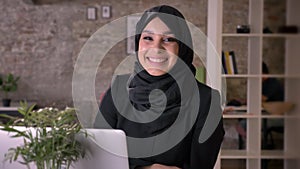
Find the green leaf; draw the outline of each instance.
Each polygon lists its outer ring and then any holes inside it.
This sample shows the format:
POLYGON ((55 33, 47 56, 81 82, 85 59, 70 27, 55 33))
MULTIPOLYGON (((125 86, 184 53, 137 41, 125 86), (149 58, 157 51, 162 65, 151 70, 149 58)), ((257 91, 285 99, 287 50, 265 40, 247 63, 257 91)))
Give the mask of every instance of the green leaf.
POLYGON ((24 131, 20 131, 10 125, 7 125, 2 128, 3 130, 8 132, 12 132, 14 137, 23 137, 23 145, 14 148, 14 157, 21 156, 23 159, 22 163, 27 164, 30 162, 34 162, 38 165, 46 164, 54 167, 58 164, 71 164, 71 162, 75 161, 79 158, 84 156, 84 152, 82 149, 80 144, 75 139, 75 135, 80 132, 81 126, 78 122, 75 109, 69 108, 71 109, 60 110, 53 108, 46 108, 35 111, 33 105, 29 107, 26 102, 19 103, 21 106, 18 111, 24 116, 21 118, 14 118, 14 124, 23 124, 27 126, 34 126, 34 130, 29 129, 24 131))
POLYGON ((28 138, 28 134, 27 136, 26 131, 22 131, 18 130, 15 128, 7 126, 2 127, 4 128, 0 128, 0 130, 6 131, 9 132, 15 133, 17 134, 10 136, 13 137, 23 137, 28 138))
POLYGON ((17 89, 18 84, 17 83, 20 78, 18 77, 14 77, 14 75, 10 73, 7 75, 5 76, 7 77, 1 78, 1 82, 0 86, 1 85, 0 89, 4 91, 6 93, 16 91, 17 89))
POLYGON ((5 118, 12 120, 16 120, 18 118, 16 117, 5 114, 0 114, 0 117, 5 118))

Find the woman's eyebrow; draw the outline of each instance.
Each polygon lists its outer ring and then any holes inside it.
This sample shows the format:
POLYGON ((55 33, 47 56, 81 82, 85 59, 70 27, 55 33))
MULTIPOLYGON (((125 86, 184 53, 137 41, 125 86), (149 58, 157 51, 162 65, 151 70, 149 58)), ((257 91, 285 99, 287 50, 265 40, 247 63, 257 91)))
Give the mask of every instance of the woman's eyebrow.
POLYGON ((171 31, 168 31, 160 33, 156 33, 150 30, 143 30, 142 33, 155 34, 168 35, 173 35, 175 34, 171 31))

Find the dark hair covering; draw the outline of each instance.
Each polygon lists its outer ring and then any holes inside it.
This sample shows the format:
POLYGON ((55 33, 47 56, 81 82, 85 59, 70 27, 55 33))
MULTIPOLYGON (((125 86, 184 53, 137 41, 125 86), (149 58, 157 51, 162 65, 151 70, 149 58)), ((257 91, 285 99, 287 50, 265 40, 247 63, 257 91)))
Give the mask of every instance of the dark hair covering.
POLYGON ((193 48, 191 34, 187 24, 183 15, 176 9, 170 6, 164 5, 160 5, 162 6, 157 6, 145 11, 141 18, 138 22, 136 26, 135 45, 135 51, 138 51, 139 47, 139 41, 143 30, 149 22, 153 19, 157 17, 161 19, 169 28, 175 36, 177 40, 179 47, 178 57, 182 59, 195 75, 195 69, 193 65, 192 66, 194 51, 193 53, 193 48))
POLYGON ((264 74, 268 74, 269 72, 267 64, 264 62, 262 62, 262 73, 264 74))

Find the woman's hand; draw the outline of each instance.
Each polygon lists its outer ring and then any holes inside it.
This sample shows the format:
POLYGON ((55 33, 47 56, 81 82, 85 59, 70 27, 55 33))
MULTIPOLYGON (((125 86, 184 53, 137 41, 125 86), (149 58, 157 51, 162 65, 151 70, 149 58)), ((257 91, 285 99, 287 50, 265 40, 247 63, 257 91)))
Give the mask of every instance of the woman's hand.
POLYGON ((158 164, 154 164, 150 166, 139 167, 136 169, 182 169, 175 166, 169 166, 158 164))

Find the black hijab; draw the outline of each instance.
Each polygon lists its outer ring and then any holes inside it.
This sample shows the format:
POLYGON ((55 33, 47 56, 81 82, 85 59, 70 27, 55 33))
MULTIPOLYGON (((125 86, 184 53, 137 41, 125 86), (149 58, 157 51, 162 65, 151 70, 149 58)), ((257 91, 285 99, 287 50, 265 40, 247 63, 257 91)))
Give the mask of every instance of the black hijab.
POLYGON ((166 74, 159 76, 151 76, 141 65, 138 60, 135 65, 134 72, 129 79, 127 88, 131 104, 139 111, 143 111, 150 110, 153 114, 157 114, 161 107, 165 107, 160 117, 152 122, 157 127, 150 130, 146 135, 158 134, 168 128, 175 121, 179 111, 188 109, 187 104, 188 106, 189 99, 180 100, 182 99, 190 97, 193 93, 195 89, 192 89, 190 84, 191 80, 195 80, 194 76, 195 72, 195 68, 192 64, 193 58, 192 41, 190 32, 186 22, 182 14, 177 9, 165 5, 154 7, 144 12, 144 13, 136 26, 135 49, 137 52, 139 48, 139 41, 143 30, 150 21, 155 18, 158 17, 165 23, 174 34, 179 43, 179 52, 177 61, 173 68, 166 74), (150 93, 153 96, 150 104, 149 98, 150 93), (160 90, 163 92, 156 92, 155 88, 160 90), (154 107, 158 108, 156 111, 154 107))
POLYGON ((195 74, 195 69, 193 65, 192 66, 194 51, 193 53, 193 48, 191 34, 184 17, 178 10, 170 6, 163 5, 161 6, 157 6, 149 9, 145 11, 141 18, 138 22, 136 26, 135 45, 135 51, 137 52, 139 48, 139 41, 143 30, 149 22, 153 19, 157 17, 161 19, 169 28, 175 35, 178 41, 179 48, 178 57, 184 61, 187 66, 190 67, 191 71, 195 74))

